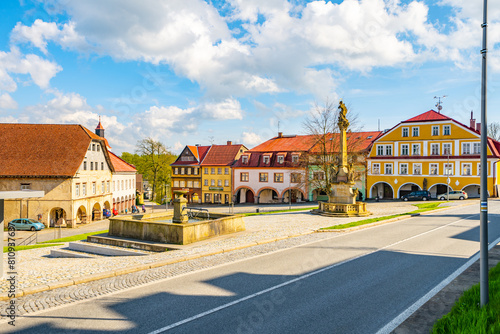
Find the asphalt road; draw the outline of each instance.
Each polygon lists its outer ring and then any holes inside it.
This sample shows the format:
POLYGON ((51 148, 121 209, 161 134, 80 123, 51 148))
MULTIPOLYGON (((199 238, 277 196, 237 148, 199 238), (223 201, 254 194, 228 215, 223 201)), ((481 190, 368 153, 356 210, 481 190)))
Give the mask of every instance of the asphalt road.
MULTIPOLYGON (((5 323, 0 324, 0 332, 31 333, 104 333, 119 332, 144 333, 376 333, 382 329, 389 331, 392 327, 387 325, 468 261, 479 250, 479 207, 467 206, 408 219, 350 233, 332 234, 332 238, 173 278, 89 300, 70 304, 62 307, 17 318, 15 329, 5 323)), ((489 210, 489 234, 490 242, 500 237, 500 201, 491 200, 489 210)))

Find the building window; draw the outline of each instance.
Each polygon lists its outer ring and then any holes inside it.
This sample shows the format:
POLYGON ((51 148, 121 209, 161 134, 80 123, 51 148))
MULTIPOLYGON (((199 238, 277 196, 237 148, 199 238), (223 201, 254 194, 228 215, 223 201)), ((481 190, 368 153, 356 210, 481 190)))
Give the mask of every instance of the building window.
POLYGON ((439 126, 432 126, 432 136, 439 136, 439 126))
POLYGON ((205 179, 204 182, 204 186, 208 186, 208 179, 205 179))
POLYGON ((101 162, 101 170, 104 170, 104 162, 101 162))
POLYGON ((192 188, 193 186, 193 182, 191 181, 187 181, 187 186, 188 188, 192 188))
POLYGON ((222 173, 222 168, 218 168, 217 172, 220 176, 222 173))
POLYGON ((292 155, 292 162, 294 163, 298 163, 299 161, 299 156, 297 155, 292 155))
POLYGON ((107 181, 106 183, 107 193, 111 192, 110 191, 110 181, 107 181))
POLYGON ((199 181, 194 181, 194 188, 199 188, 200 186, 200 185, 199 181))
POLYGON ((204 174, 209 174, 208 169, 209 168, 204 168, 204 174))
POLYGON ((183 188, 185 187, 185 181, 183 180, 182 179, 179 183, 180 187, 183 188))
POLYGON ((86 192, 87 194, 86 189, 86 183, 83 183, 82 186, 82 195, 85 196, 86 196, 86 192))
POLYGON ((448 163, 444 164, 444 175, 451 176, 449 175, 453 175, 453 164, 449 164, 448 163))
POLYGON ((401 155, 409 155, 409 145, 407 144, 402 144, 401 147, 401 155))
POLYGON ((92 185, 92 193, 95 194, 96 194, 96 182, 93 182, 92 185))
POLYGON ((103 180, 101 183, 101 192, 104 193, 105 193, 105 183, 103 180))
POLYGON ((389 155, 388 156, 392 155, 392 145, 386 145, 385 148, 385 155, 389 155))
POLYGON ((115 190, 116 181, 113 181, 113 193, 115 190))
POLYGON ((215 186, 215 179, 211 179, 210 181, 212 182, 210 182, 211 186, 215 186))
POLYGON ((225 187, 229 187, 229 180, 225 179, 227 180, 224 180, 224 185, 225 187))
POLYGON ((473 154, 480 154, 481 144, 479 143, 473 143, 473 154))
POLYGON ((211 168, 211 174, 214 175, 215 173, 215 168, 211 168))
POLYGON ((83 170, 87 170, 87 163, 85 160, 83 163, 83 170))
POLYGON ((94 164, 93 166, 93 162, 90 162, 90 170, 93 170, 94 164))
POLYGON ((437 143, 432 143, 431 146, 431 155, 439 155, 439 144, 437 143))
POLYGON ((444 125, 443 128, 443 135, 450 135, 451 133, 451 126, 449 125, 444 125))
POLYGON ((93 142, 92 147, 92 151, 95 151, 95 145, 93 142))
POLYGON ((412 144, 412 155, 420 155, 420 144, 412 144))
POLYGON ((380 164, 378 163, 374 163, 372 169, 372 173, 375 174, 380 174, 380 164))
POLYGON ((421 164, 419 163, 414 163, 413 166, 413 174, 415 175, 419 175, 423 174, 421 172, 421 164))
POLYGON ((180 172, 181 175, 184 175, 185 173, 185 168, 183 167, 181 167, 180 172))
POLYGON ((408 173, 408 164, 406 163, 401 163, 400 166, 400 174, 403 175, 407 175, 408 173))
POLYGON ((259 182, 268 182, 268 173, 259 173, 259 182))
POLYGON ((178 167, 174 168, 174 175, 178 175, 178 168, 176 168, 178 167))
POLYGON ((391 175, 393 172, 393 167, 392 163, 386 163, 385 166, 385 174, 387 175, 391 175))
POLYGON ((124 190, 125 190, 124 184, 124 180, 121 180, 121 189, 124 190))
POLYGON ((244 172, 240 173, 240 181, 244 182, 248 182, 249 180, 249 173, 247 172, 244 172))
POLYGON ((248 162, 248 156, 244 155, 246 156, 242 156, 242 162, 243 164, 247 164, 248 162))
POLYGON ((191 168, 186 168, 187 175, 191 175, 191 168))
POLYGON ((324 180, 324 172, 322 171, 318 172, 314 172, 313 175, 313 179, 316 180, 324 180))
POLYGON ((194 175, 198 175, 198 169, 196 166, 193 170, 194 175))
POLYGON ((443 143, 443 155, 451 155, 451 144, 449 143, 443 143))
POLYGON ((263 163, 265 164, 269 164, 270 158, 269 156, 264 156, 263 159, 263 163))
POLYGON ((291 183, 300 183, 301 181, 301 174, 299 173, 291 173, 291 183))
POLYGON ((93 145, 89 145, 88 150, 89 151, 91 151, 91 146, 93 145))
POLYGON ((75 187, 75 196, 78 196, 76 197, 80 196, 80 184, 76 184, 75 187))
POLYGON ((173 187, 177 187, 175 188, 179 187, 179 182, 180 181, 177 180, 173 181, 173 187))
POLYGON ((407 127, 403 127, 402 130, 402 137, 409 137, 409 128, 407 127))
POLYGON ((412 130, 412 136, 414 137, 418 137, 419 135, 419 127, 413 127, 412 130))
POLYGON ((229 168, 225 168, 224 170, 224 174, 227 175, 229 175, 229 168))
POLYGON ((100 144, 97 144, 97 152, 100 152, 100 144))
POLYGON ((21 183, 21 190, 30 190, 31 188, 31 184, 27 183, 21 183))
POLYGON ((462 154, 471 154, 470 147, 470 143, 463 143, 462 146, 462 154))
MULTIPOLYGON (((477 165, 477 174, 480 175, 481 175, 481 165, 479 162, 477 165)), ((487 165, 488 167, 488 164, 487 165)))
POLYGON ((278 155, 277 158, 279 164, 283 164, 284 160, 284 156, 282 155, 278 155))
POLYGON ((217 185, 218 187, 222 187, 222 180, 218 179, 220 180, 217 180, 217 185))
POLYGON ((439 171, 438 173, 438 164, 434 163, 431 163, 430 166, 430 175, 438 175, 439 171))
POLYGON ((274 173, 274 182, 279 183, 283 183, 283 182, 284 176, 283 178, 283 173, 274 173))
POLYGON ((472 174, 471 171, 472 170, 471 165, 470 163, 466 163, 462 164, 462 175, 466 176, 470 176, 472 174))
POLYGON ((211 201, 211 195, 210 193, 206 193, 205 196, 205 203, 210 203, 211 201))
POLYGON ((384 155, 384 146, 382 145, 377 145, 377 155, 379 156, 384 155))

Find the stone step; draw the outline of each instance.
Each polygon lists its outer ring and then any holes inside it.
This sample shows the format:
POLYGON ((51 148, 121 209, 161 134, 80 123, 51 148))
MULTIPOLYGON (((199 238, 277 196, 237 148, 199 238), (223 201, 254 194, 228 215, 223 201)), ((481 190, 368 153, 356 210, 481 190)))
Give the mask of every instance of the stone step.
POLYGON ((165 244, 161 244, 153 242, 131 239, 126 238, 122 237, 108 236, 97 236, 88 236, 87 241, 89 242, 107 245, 123 247, 135 249, 158 252, 163 252, 171 250, 183 249, 182 245, 165 244))
POLYGON ((59 249, 55 250, 51 250, 50 254, 49 256, 53 258, 94 258, 97 256, 88 253, 84 253, 67 249, 59 249))
POLYGON ((86 242, 70 242, 68 248, 72 250, 94 254, 104 255, 109 256, 138 256, 149 255, 148 253, 142 252, 135 250, 124 249, 120 249, 116 247, 108 247, 103 245, 99 245, 86 242))

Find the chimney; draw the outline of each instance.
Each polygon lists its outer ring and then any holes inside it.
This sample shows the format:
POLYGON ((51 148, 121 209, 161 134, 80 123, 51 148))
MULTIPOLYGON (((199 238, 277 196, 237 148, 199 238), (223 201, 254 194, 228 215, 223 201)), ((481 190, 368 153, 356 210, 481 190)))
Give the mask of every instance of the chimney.
POLYGON ((481 130, 481 123, 476 123, 476 131, 480 132, 481 130))
POLYGON ((282 138, 283 137, 283 133, 282 132, 278 132, 278 138, 282 138))
POLYGON ((475 129, 476 127, 475 119, 473 119, 473 111, 471 111, 470 127, 470 128, 475 129))
POLYGON ((232 141, 227 141, 227 145, 232 145, 232 141))

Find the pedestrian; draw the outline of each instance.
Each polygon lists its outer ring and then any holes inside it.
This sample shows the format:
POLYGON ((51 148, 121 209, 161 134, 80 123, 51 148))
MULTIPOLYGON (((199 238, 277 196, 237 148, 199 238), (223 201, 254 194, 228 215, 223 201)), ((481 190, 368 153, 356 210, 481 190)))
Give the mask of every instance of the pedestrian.
POLYGON ((145 213, 146 211, 144 203, 142 206, 142 212, 145 213))

